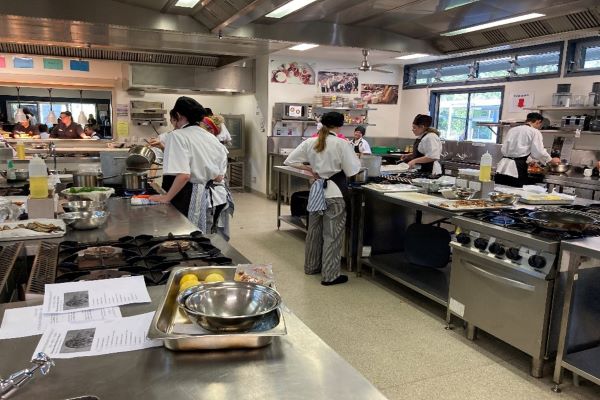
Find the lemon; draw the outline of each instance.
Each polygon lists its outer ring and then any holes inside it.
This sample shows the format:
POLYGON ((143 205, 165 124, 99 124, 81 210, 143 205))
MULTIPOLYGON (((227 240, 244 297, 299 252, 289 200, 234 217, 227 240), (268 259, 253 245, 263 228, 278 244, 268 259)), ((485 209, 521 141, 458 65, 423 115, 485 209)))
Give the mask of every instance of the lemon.
POLYGON ((224 277, 220 274, 216 273, 211 273, 206 277, 205 282, 209 283, 220 282, 221 282, 225 281, 224 277))
POLYGON ((189 280, 181 284, 180 285, 179 292, 181 292, 189 288, 201 284, 196 280, 197 281, 191 280, 189 280))
POLYGON ((199 281, 198 277, 194 274, 190 273, 191 274, 186 274, 181 277, 180 281, 180 285, 188 281, 192 281, 197 282, 199 281))

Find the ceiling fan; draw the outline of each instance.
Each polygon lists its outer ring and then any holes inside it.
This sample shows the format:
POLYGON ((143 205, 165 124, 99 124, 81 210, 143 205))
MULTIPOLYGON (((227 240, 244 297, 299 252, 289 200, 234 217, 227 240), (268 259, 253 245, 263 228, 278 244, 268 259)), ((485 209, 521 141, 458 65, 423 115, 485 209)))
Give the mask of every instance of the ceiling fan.
POLYGON ((336 68, 339 69, 358 69, 358 70, 363 72, 372 71, 384 73, 392 73, 392 71, 384 70, 378 68, 387 64, 379 64, 371 65, 368 60, 369 50, 367 49, 362 49, 362 52, 363 58, 361 63, 360 66, 353 68, 336 68))

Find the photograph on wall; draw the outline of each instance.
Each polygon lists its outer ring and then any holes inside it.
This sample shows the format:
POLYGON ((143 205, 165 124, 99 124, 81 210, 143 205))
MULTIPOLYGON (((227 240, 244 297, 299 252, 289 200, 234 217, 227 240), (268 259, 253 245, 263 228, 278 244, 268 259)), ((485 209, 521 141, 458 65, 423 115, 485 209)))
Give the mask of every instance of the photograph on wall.
POLYGON ((271 83, 278 83, 299 84, 308 85, 315 85, 315 76, 313 68, 308 63, 296 62, 284 63, 277 61, 271 61, 271 83))
POLYGON ((354 94, 358 94, 359 85, 358 80, 358 73, 341 72, 318 71, 318 85, 320 93, 331 93, 354 94))
POLYGON ((399 86, 400 85, 377 84, 361 84, 361 96, 362 100, 368 104, 398 104, 399 86))

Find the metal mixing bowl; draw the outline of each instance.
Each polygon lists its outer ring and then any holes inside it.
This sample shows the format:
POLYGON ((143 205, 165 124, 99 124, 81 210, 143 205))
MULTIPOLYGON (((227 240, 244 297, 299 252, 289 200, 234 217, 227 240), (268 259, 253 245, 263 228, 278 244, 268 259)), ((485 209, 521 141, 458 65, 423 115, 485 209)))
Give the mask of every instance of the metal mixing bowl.
POLYGON ((105 224, 110 214, 108 211, 102 211, 99 210, 95 211, 89 211, 69 212, 58 215, 62 219, 63 219, 66 225, 78 230, 86 230, 95 229, 105 224))
POLYGON ((277 311, 281 303, 281 297, 275 290, 263 285, 246 282, 229 281, 225 282, 201 284, 188 289, 179 294, 177 300, 179 305, 191 320, 207 330, 215 332, 238 332, 250 330, 277 311))
POLYGON ((93 211, 105 211, 107 206, 105 202, 81 201, 71 201, 61 205, 65 212, 93 211))
POLYGON ((491 201, 498 203, 509 205, 511 205, 515 204, 520 197, 519 195, 507 193, 497 192, 491 192, 487 195, 489 195, 491 201))
POLYGON ((477 192, 475 189, 467 188, 460 188, 456 187, 455 189, 454 187, 454 193, 458 199, 463 200, 465 200, 472 199, 477 192))

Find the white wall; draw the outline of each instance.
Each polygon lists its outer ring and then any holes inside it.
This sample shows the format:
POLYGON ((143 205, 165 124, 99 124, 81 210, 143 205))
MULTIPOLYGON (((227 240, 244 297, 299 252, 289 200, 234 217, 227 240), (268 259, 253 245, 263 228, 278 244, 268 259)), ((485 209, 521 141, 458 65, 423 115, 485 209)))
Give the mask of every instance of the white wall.
MULTIPOLYGON (((510 112, 510 99, 512 94, 518 92, 532 92, 535 96, 535 105, 550 105, 552 101, 552 94, 556 92, 557 84, 567 83, 571 84, 571 93, 586 95, 591 91, 593 81, 594 82, 600 81, 600 75, 566 78, 556 78, 508 82, 500 82, 493 84, 471 86, 435 88, 431 89, 406 89, 401 91, 401 99, 402 109, 399 120, 401 137, 413 137, 410 127, 414 116, 419 113, 427 113, 429 109, 430 93, 431 90, 447 90, 463 88, 471 89, 474 88, 495 87, 504 86, 504 96, 503 109, 501 119, 506 120, 524 120, 528 111, 515 112, 517 113, 510 112)), ((553 112, 547 114, 549 118, 552 122, 560 121, 563 112, 553 112)))

